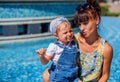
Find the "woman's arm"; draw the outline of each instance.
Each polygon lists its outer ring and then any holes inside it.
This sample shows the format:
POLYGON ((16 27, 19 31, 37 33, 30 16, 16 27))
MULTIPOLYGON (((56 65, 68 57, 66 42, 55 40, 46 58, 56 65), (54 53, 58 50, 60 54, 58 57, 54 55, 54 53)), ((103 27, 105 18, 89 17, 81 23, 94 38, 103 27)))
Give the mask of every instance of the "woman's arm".
POLYGON ((110 68, 113 55, 113 50, 111 46, 107 43, 105 43, 105 46, 103 56, 103 62, 102 75, 99 81, 97 82, 107 82, 108 78, 109 78, 110 68))
POLYGON ((43 73, 42 78, 43 76, 43 81, 46 82, 50 82, 49 77, 50 79, 50 74, 49 73, 50 69, 48 67, 43 73))

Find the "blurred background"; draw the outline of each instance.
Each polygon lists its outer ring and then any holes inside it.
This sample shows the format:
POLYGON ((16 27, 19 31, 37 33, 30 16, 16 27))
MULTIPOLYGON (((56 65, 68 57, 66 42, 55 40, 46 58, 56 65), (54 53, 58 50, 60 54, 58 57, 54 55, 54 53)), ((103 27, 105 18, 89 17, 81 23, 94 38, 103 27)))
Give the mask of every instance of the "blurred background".
MULTIPOLYGON (((47 68, 51 65, 50 61, 46 66, 41 63, 37 54, 35 51, 40 48, 47 48, 50 42, 54 42, 55 40, 52 35, 49 31, 49 24, 51 20, 59 16, 63 16, 67 18, 70 22, 72 26, 74 33, 76 33, 80 32, 78 26, 73 23, 73 16, 75 12, 75 10, 78 4, 84 4, 85 0, 0 0, 0 82, 43 82, 42 78, 42 74, 46 68, 47 68)), ((120 0, 98 0, 102 10, 101 25, 100 23, 98 31, 100 35, 100 36, 110 43, 114 50, 112 63, 111 65, 110 76, 108 82, 120 82, 120 48, 120 0)))
MULTIPOLYGON (((0 37, 21 35, 36 34, 40 34, 44 33, 49 32, 49 27, 48 29, 49 23, 52 19, 53 19, 58 16, 63 16, 67 17, 70 21, 73 28, 76 27, 73 22, 73 15, 75 11, 76 6, 79 4, 82 4, 86 1, 84 0, 0 0, 0 37)), ((101 4, 102 12, 101 16, 112 16, 119 17, 120 15, 120 0, 99 0, 100 6, 101 4)))

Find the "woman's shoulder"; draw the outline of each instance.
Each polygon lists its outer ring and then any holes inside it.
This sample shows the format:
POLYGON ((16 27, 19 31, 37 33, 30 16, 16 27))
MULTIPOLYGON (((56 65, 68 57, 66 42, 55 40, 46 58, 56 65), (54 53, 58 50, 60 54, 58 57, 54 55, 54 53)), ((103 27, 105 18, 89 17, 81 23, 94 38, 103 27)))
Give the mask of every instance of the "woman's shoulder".
POLYGON ((79 37, 80 33, 76 33, 75 36, 76 38, 79 37))
POLYGON ((74 35, 74 40, 77 44, 78 43, 79 33, 78 33, 74 35))
POLYGON ((101 42, 103 46, 104 44, 104 52, 110 52, 114 49, 112 47, 105 39, 101 38, 101 42))
POLYGON ((105 42, 105 50, 108 51, 112 51, 113 49, 111 45, 107 42, 105 42))
POLYGON ((105 58, 107 56, 111 56, 112 58, 113 53, 113 49, 111 45, 107 42, 105 42, 104 53, 105 58))
POLYGON ((79 39, 80 35, 80 33, 78 33, 74 35, 74 39, 77 41, 79 39))

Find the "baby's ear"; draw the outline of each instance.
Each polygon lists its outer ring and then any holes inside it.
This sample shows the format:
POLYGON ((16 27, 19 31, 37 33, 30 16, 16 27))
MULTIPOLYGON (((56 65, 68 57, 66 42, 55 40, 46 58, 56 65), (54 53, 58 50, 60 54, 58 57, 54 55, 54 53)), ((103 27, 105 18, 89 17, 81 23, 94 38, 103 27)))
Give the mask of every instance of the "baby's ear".
POLYGON ((52 34, 54 35, 57 40, 58 38, 58 37, 57 33, 52 34))

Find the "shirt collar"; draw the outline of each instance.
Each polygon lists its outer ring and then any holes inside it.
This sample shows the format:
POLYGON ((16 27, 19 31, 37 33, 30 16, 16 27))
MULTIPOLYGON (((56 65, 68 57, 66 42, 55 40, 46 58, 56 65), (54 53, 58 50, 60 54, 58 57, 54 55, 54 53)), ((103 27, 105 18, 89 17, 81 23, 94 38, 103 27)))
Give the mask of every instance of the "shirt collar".
POLYGON ((65 46, 66 46, 70 47, 71 45, 72 40, 73 42, 73 38, 67 45, 63 44, 62 42, 58 40, 59 43, 65 46))

